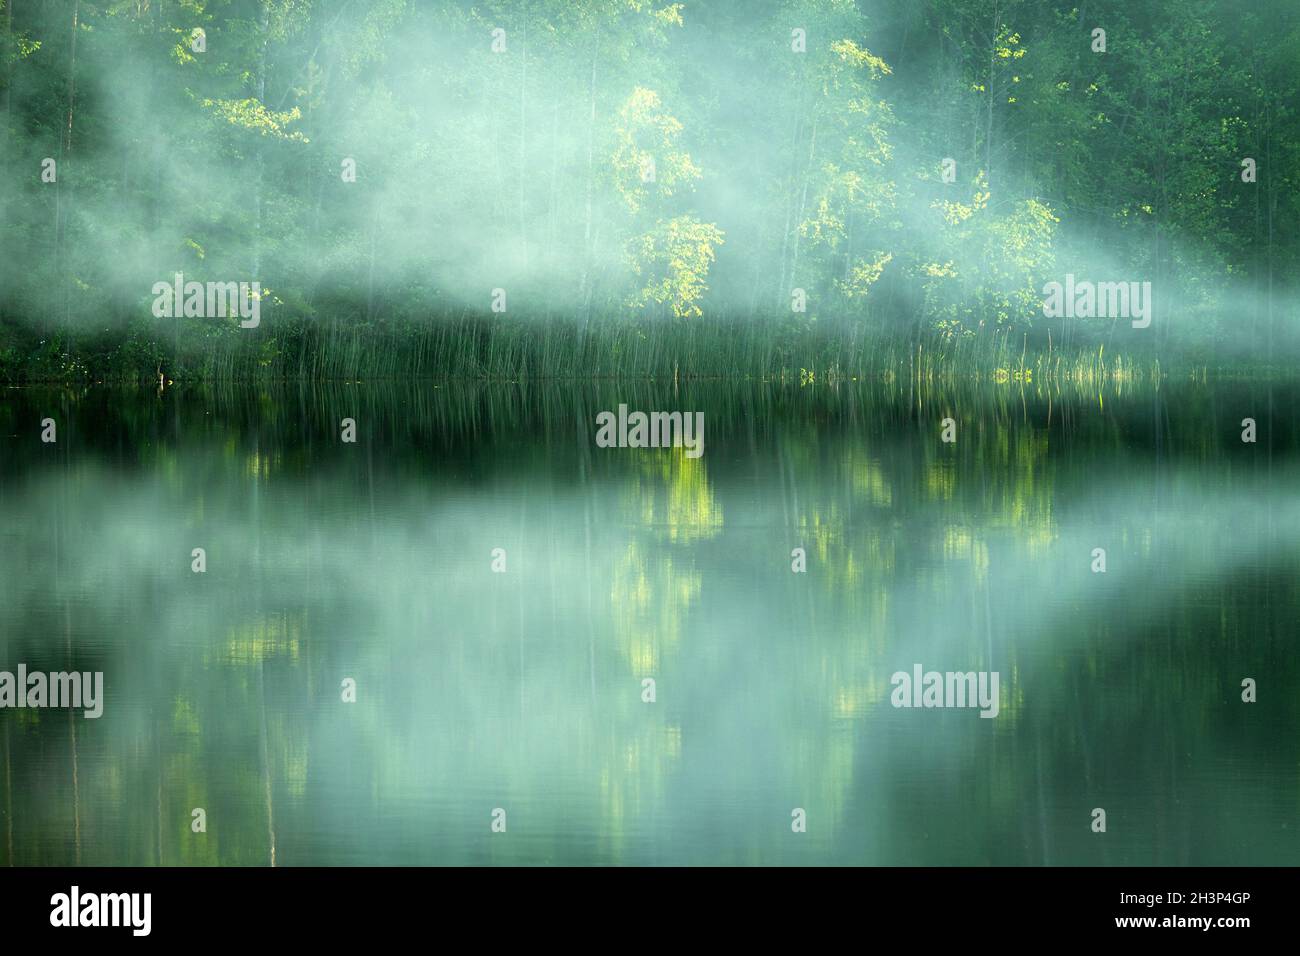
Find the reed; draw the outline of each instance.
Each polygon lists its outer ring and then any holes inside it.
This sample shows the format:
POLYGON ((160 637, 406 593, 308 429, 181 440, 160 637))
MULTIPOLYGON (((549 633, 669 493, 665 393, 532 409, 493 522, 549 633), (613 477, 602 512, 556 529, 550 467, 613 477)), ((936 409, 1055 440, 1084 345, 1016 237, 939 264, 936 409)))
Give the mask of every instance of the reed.
POLYGON ((1162 363, 1157 356, 1113 354, 1094 342, 1064 351, 1047 342, 1032 344, 1029 334, 998 329, 983 335, 948 337, 926 332, 901 335, 870 331, 860 323, 714 318, 670 322, 607 316, 587 322, 568 318, 497 317, 450 310, 436 319, 365 322, 361 316, 345 312, 328 319, 267 323, 255 333, 202 320, 182 321, 162 334, 150 335, 145 327, 98 340, 82 332, 71 347, 71 337, 57 335, 45 345, 0 349, 0 378, 11 383, 46 381, 157 381, 159 369, 171 381, 258 381, 455 380, 504 381, 600 379, 671 381, 714 379, 789 382, 831 382, 886 375, 916 382, 972 378, 1002 384, 1021 381, 1120 382, 1159 377, 1162 363))

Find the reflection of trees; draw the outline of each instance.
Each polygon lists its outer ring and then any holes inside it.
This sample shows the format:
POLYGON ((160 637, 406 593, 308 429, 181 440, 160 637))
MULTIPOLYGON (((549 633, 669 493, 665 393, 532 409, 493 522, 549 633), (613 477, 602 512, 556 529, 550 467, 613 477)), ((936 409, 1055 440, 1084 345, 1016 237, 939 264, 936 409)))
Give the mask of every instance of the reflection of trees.
MULTIPOLYGON (((1187 862, 1295 855, 1289 833, 1261 849, 1258 834, 1298 798, 1275 768, 1296 758, 1297 702, 1276 694, 1296 677, 1283 620, 1300 604, 1299 569, 1284 549, 1298 521, 1280 448, 1274 472, 1236 472, 1223 484, 1222 451, 1196 437, 1194 462, 1179 461, 1190 433, 1169 438, 1166 478, 1132 467, 1129 433, 1148 419, 1097 419, 1055 396, 1050 430, 1043 402, 973 403, 953 447, 936 441, 940 408, 845 389, 838 397, 724 393, 701 460, 674 449, 593 453, 589 484, 575 488, 572 461, 592 405, 457 394, 442 405, 414 400, 411 422, 376 406, 384 441, 343 450, 334 439, 335 396, 300 421, 285 400, 214 417, 124 405, 121 417, 75 429, 92 446, 0 462, 0 647, 4 663, 62 669, 65 607, 77 666, 107 672, 106 717, 75 725, 82 863, 266 863, 272 827, 280 863, 654 860, 664 832, 663 859, 705 862, 837 859, 865 862, 1187 862), (907 718, 888 707, 890 673, 917 660, 934 669, 999 669, 1003 711, 997 721, 907 718), (1075 819, 1076 803, 1096 799, 1142 835, 1103 860, 1075 819), (1196 829, 1209 809, 1251 800, 1260 808, 1254 821, 1224 815, 1214 832, 1196 829), (1270 701, 1252 712, 1236 702, 1238 674, 1260 677, 1270 701), (498 804, 510 810, 512 840, 489 842, 486 812, 498 804), (1086 557, 1100 535, 1111 550, 1111 574, 1088 575, 1086 557), (510 550, 512 573, 492 577, 484 555, 499 542, 510 550), (788 810, 809 809, 808 840, 790 844, 788 810), (682 840, 679 828, 708 813, 707 838, 682 840), (208 547, 209 574, 189 573, 189 549, 208 547), (341 677, 359 679, 358 704, 338 703, 341 677), (808 548, 809 574, 790 574, 789 549, 808 548), (209 834, 191 834, 189 811, 207 809, 209 834), (658 679, 658 704, 640 702, 643 676, 658 679)), ((4 711, 6 862, 63 864, 74 859, 70 741, 64 712, 4 711)), ((638 396, 638 407, 716 407, 703 397, 638 396)))
POLYGON ((633 540, 614 568, 609 593, 612 613, 611 620, 618 645, 633 675, 651 676, 657 672, 664 654, 670 653, 680 640, 684 618, 699 594, 701 583, 700 575, 693 570, 681 571, 669 555, 647 556, 646 551, 633 540))
POLYGON ((636 457, 637 469, 626 483, 626 493, 636 520, 645 527, 656 529, 674 543, 688 544, 715 537, 722 529, 723 515, 710 484, 704 458, 689 458, 681 446, 667 449, 645 450, 627 450, 626 454, 636 457))
POLYGON ((689 458, 682 447, 625 452, 635 463, 621 485, 618 527, 626 529, 626 544, 612 569, 608 587, 612 644, 622 661, 620 683, 626 682, 630 692, 618 700, 619 721, 602 743, 599 774, 601 807, 611 833, 620 833, 630 804, 639 814, 664 812, 664 793, 683 746, 682 729, 672 715, 680 710, 669 703, 679 691, 682 665, 677 651, 694 604, 699 600, 703 579, 688 547, 718 537, 723 531, 723 512, 711 485, 703 458, 689 458), (640 681, 647 676, 662 684, 667 701, 650 706, 640 702, 640 681))

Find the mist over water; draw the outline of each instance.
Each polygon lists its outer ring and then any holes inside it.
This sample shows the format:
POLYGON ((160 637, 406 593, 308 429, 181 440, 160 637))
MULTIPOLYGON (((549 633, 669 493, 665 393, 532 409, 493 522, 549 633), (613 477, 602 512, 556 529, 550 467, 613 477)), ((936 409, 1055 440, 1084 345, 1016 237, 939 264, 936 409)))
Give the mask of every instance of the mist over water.
POLYGON ((366 0, 187 0, 183 3, 0 0, 0 838, 0 862, 15 866, 453 864, 1293 865, 1300 860, 1300 701, 1294 633, 1300 614, 1299 241, 1300 7, 1292 0, 366 0), (29 674, 95 677, 95 703, 11 692, 29 674))
POLYGON ((1297 676, 1291 636, 1300 604, 1299 434, 1278 415, 1263 447, 1239 442, 1241 417, 1300 397, 1279 385, 1167 385, 1101 393, 1013 386, 957 393, 908 387, 657 386, 219 389, 11 391, 0 411, 8 452, 0 462, 0 655, 36 668, 104 671, 104 716, 71 724, 65 711, 5 710, 4 861, 12 864, 268 864, 351 863, 1281 864, 1297 859, 1297 676), (699 408, 709 423, 708 450, 596 448, 595 417, 619 398, 641 408, 699 408), (891 674, 917 664, 940 671, 999 671, 1000 713, 890 706, 891 674), (64 423, 58 445, 45 445, 24 423, 53 408, 64 423), (367 424, 352 445, 337 441, 337 422, 350 415, 367 424), (1106 807, 1112 840, 1089 833, 1089 811, 1106 807), (957 443, 936 440, 940 416, 957 417, 957 443), (1259 681, 1259 704, 1240 703, 1242 678, 1259 681), (190 832, 193 807, 206 808, 208 833, 190 832), (792 809, 807 811, 808 833, 791 834, 792 809), (794 547, 806 549, 808 572, 790 573, 794 547), (496 807, 508 812, 508 834, 490 832, 496 807), (193 547, 206 549, 207 572, 191 573, 193 547), (1095 547, 1107 549, 1107 573, 1090 571, 1095 547), (356 680, 356 704, 341 703, 343 679, 356 680), (656 702, 642 702, 643 678, 656 679, 656 702), (505 549, 506 572, 493 573, 493 548, 505 549))

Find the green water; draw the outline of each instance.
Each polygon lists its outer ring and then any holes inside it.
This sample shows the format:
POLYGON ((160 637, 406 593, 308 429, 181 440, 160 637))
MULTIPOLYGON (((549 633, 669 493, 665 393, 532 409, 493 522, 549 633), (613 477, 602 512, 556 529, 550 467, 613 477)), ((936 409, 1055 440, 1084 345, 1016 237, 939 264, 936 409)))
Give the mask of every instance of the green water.
POLYGON ((103 671, 104 716, 27 708, 3 710, 0 860, 15 864, 851 863, 856 864, 1300 864, 1300 668, 1295 651, 1300 604, 1300 440, 1290 385, 1164 383, 1158 388, 1087 390, 1008 385, 950 391, 891 385, 339 387, 7 390, 0 399, 0 669, 103 671), (595 447, 594 415, 618 407, 705 412, 705 453, 595 447), (918 664, 939 671, 998 671, 1000 713, 891 707, 890 675, 918 664), (1257 418, 1259 442, 1242 443, 1240 420, 1257 418), (340 441, 340 419, 356 419, 357 443, 340 441), (939 441, 943 417, 956 420, 956 443, 939 441), (42 418, 56 420, 57 442, 41 443, 42 418), (1258 702, 1240 700, 1246 677, 1258 681, 1258 702), (807 573, 790 570, 795 547, 806 549, 807 573), (191 832, 192 809, 205 809, 207 832, 191 832), (192 549, 206 549, 206 572, 191 571, 192 549), (1093 548, 1106 549, 1106 573, 1093 573, 1093 548), (807 832, 792 832, 793 809, 806 811, 807 832), (1106 810, 1106 833, 1091 832, 1096 807, 1106 810), (505 549, 505 573, 492 571, 494 548, 505 549), (506 832, 492 832, 494 809, 505 810, 506 832), (642 701, 645 677, 655 678, 655 702, 642 701))

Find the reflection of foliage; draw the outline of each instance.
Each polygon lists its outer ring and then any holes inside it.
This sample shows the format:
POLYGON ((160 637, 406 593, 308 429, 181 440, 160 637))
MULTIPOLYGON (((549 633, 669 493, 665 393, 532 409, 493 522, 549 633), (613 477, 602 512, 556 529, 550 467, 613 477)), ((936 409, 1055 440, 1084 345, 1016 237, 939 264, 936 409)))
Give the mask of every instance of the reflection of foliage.
MULTIPOLYGON (((230 861, 231 857, 222 854, 233 849, 238 845, 237 826, 221 826, 217 821, 208 821, 209 831, 199 836, 191 831, 192 809, 200 807, 210 811, 214 807, 211 798, 213 794, 201 755, 201 739, 196 735, 186 742, 186 751, 169 755, 162 771, 172 824, 163 835, 163 863, 170 865, 195 866, 211 866, 230 861), (227 833, 230 837, 229 845, 222 839, 227 833)), ((235 785, 241 776, 251 793, 256 785, 255 774, 240 773, 232 780, 222 781, 225 786, 235 785)))
POLYGON ((286 657, 292 661, 297 661, 302 636, 303 616, 298 614, 293 616, 281 615, 263 619, 233 629, 227 638, 223 653, 223 663, 235 665, 256 664, 274 657, 286 657))
POLYGON ((642 451, 641 456, 641 474, 634 479, 628 493, 644 526, 665 529, 670 541, 684 544, 716 536, 721 530, 723 522, 722 510, 711 487, 703 457, 689 458, 681 446, 667 449, 642 451))
MULTIPOLYGON (((1116 777, 1166 795, 1172 771, 1246 752, 1270 773, 1294 764, 1294 746, 1256 745, 1222 714, 1237 692, 1213 661, 1244 630, 1259 625, 1261 653, 1289 668, 1277 615, 1295 606, 1300 575, 1289 557, 1264 565, 1269 598, 1222 570, 1223 552, 1198 518, 1179 528, 1176 507, 1222 504, 1212 484, 1156 514, 1064 466, 1043 394, 1002 386, 975 393, 925 395, 922 418, 970 407, 954 447, 911 429, 908 397, 858 402, 864 393, 812 384, 797 394, 798 412, 697 392, 703 407, 718 408, 714 447, 732 452, 752 410, 789 465, 790 484, 750 487, 750 464, 728 454, 688 460, 681 449, 641 450, 604 459, 605 475, 581 489, 594 505, 587 564, 580 562, 585 533, 575 495, 550 501, 552 571, 514 593, 526 575, 466 575, 439 591, 423 544, 434 538, 459 554, 454 517, 412 528, 442 496, 428 487, 489 445, 482 408, 505 435, 550 435, 525 455, 533 495, 571 465, 567 452, 544 471, 574 410, 560 397, 526 406, 498 388, 375 406, 376 423, 401 408, 401 435, 375 463, 375 482, 334 442, 318 442, 305 472, 300 434, 330 435, 345 410, 326 402, 303 413, 290 401, 268 402, 256 437, 224 422, 220 404, 185 403, 175 410, 149 400, 112 409, 107 425, 68 402, 90 455, 45 473, 36 448, 16 451, 19 483, 5 471, 3 643, 33 632, 47 602, 70 601, 75 636, 106 623, 115 704, 102 722, 77 723, 84 863, 265 863, 268 818, 274 816, 283 861, 417 858, 475 862, 435 816, 426 827, 407 812, 413 800, 489 783, 503 801, 556 792, 557 767, 568 773, 562 798, 535 803, 536 836, 493 848, 494 860, 641 861, 664 815, 698 793, 698 768, 717 769, 729 788, 797 784, 830 860, 851 852, 1024 862, 1048 836, 1061 860, 1090 860, 1088 847, 1033 810, 1116 777), (877 769, 934 770, 933 754, 890 737, 889 676, 917 646, 950 652, 955 666, 1002 671, 1000 718, 914 723, 953 747, 944 769, 976 781, 987 828, 941 811, 953 798, 877 775, 877 769), (1115 543, 1148 566, 1174 552, 1165 577, 1099 602, 1096 587, 1122 585, 1122 574, 1099 581, 1079 566, 1083 592, 1057 574, 1061 527, 1091 496, 1117 510, 1115 543), (262 562, 232 583, 190 630, 166 626, 142 649, 126 622, 196 607, 223 579, 189 574, 185 552, 164 557, 176 574, 157 576, 157 537, 188 540, 199 522, 214 555, 230 555, 260 532, 262 562), (106 547, 84 550, 38 602, 26 600, 20 582, 54 567, 49 528, 87 529, 106 547), (302 488, 324 474, 341 501, 377 498, 373 525, 320 509, 302 488), (1183 735, 1189 748, 1178 752, 1125 733, 1137 719, 1183 735), (124 433, 141 452, 132 483, 105 468, 124 433), (260 504, 250 507, 252 448, 283 449, 282 467, 255 467, 260 504), (360 704, 338 704, 338 675, 368 670, 360 704), (944 850, 889 842, 918 819, 944 850), (792 575, 783 563, 794 543, 809 549, 809 574, 792 575), (868 802, 881 808, 876 828, 843 825, 868 802), (703 629, 715 612, 733 613, 753 629, 703 629), (660 678, 658 705, 640 703, 640 677, 660 678), (209 834, 190 833, 189 810, 208 808, 209 834), (756 738, 759 757, 717 749, 756 738), (313 558, 312 534, 337 543, 313 558)), ((74 801, 47 799, 71 779, 66 714, 0 713, 13 753, 16 863, 67 863, 74 801)), ((1107 415, 1094 414, 1096 394, 1068 394, 1050 407, 1072 423, 1070 455, 1108 466, 1129 453, 1124 434, 1149 418, 1149 401, 1107 400, 1107 415)), ((787 860, 786 827, 766 833, 741 811, 734 830, 678 851, 677 860, 787 860)), ((1173 421, 1174 449, 1191 448, 1185 482, 1238 438, 1173 421)), ((1139 856, 1258 852, 1259 827, 1237 822, 1229 835, 1139 856)), ((472 518, 517 518, 516 499, 476 501, 472 518)), ((1240 508, 1206 507, 1205 515, 1233 515, 1243 548, 1257 541, 1240 508)), ((1180 392, 1179 407, 1206 414, 1209 396, 1180 392)), ((3 415, 32 418, 23 395, 3 415)), ((771 450, 760 443, 752 464, 767 464, 771 450)), ((670 400, 659 394, 637 404, 662 408, 670 400)), ((355 414, 358 395, 338 399, 355 414)), ((1186 820, 1170 801, 1171 825, 1186 820)))
POLYGON ((893 501, 892 485, 878 458, 865 456, 860 445, 849 445, 844 458, 843 466, 855 494, 878 507, 889 507, 893 501))
POLYGON ((844 522, 838 503, 831 503, 825 512, 818 506, 799 516, 798 525, 800 540, 807 542, 810 557, 815 555, 818 562, 825 568, 829 585, 835 588, 856 586, 861 581, 862 569, 851 552, 845 548, 844 522))
POLYGON ((1013 429, 1006 425, 998 425, 982 451, 988 469, 1005 478, 989 486, 989 504, 993 517, 989 525, 994 528, 1012 528, 1021 533, 1021 540, 1034 552, 1041 552, 1054 540, 1056 532, 1053 517, 1053 497, 1055 489, 1049 464, 1049 441, 1047 432, 1029 428, 1013 429))
MULTIPOLYGON (((625 506, 636 518, 635 525, 650 534, 634 534, 613 566, 609 589, 610 619, 623 672, 635 681, 645 677, 661 678, 676 666, 671 652, 680 644, 689 612, 700 596, 703 576, 676 546, 693 544, 720 534, 723 519, 702 459, 686 457, 684 447, 640 451, 636 470, 622 496, 625 506)), ((655 708, 648 720, 638 694, 629 692, 619 709, 628 717, 601 747, 599 777, 600 803, 616 847, 623 842, 623 818, 642 813, 651 797, 661 801, 669 769, 682 755, 682 730, 679 725, 662 722, 665 711, 655 708)))
POLYGON ((641 547, 632 541, 613 571, 610 596, 614 628, 633 675, 653 675, 660 666, 662 653, 676 645, 681 635, 685 614, 700 593, 701 577, 697 571, 682 571, 670 556, 648 557, 641 547))

